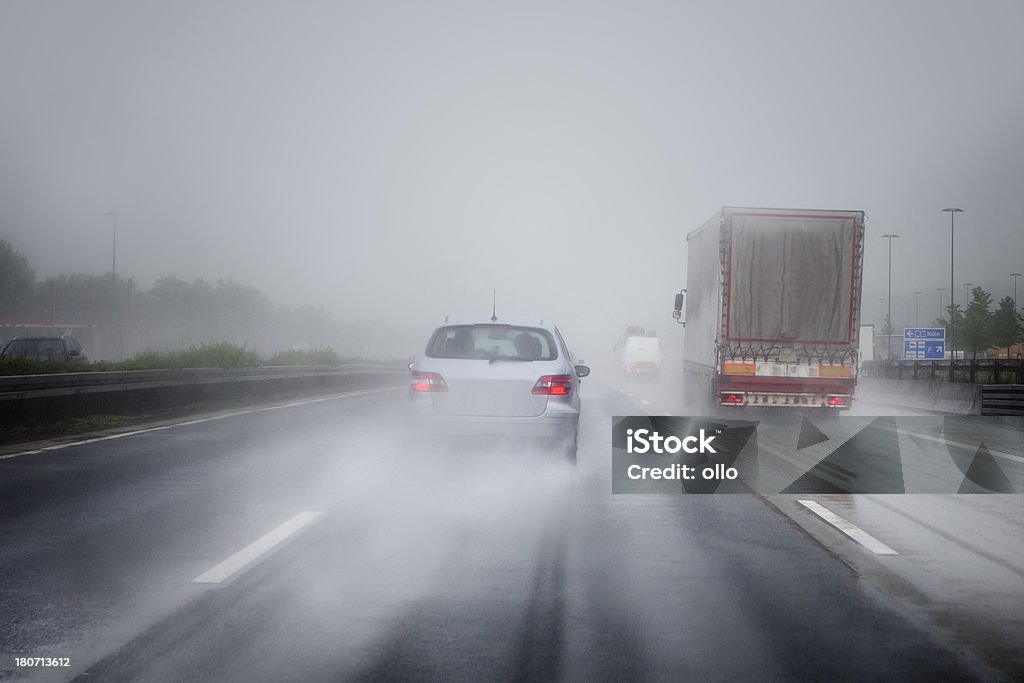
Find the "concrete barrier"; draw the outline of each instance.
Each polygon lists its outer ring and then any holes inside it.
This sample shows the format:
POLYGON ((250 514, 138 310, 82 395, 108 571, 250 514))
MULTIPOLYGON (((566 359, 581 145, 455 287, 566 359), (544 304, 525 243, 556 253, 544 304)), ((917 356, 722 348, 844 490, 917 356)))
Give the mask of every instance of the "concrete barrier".
POLYGON ((981 385, 966 383, 956 383, 919 380, 888 379, 873 377, 863 377, 858 380, 858 391, 861 395, 870 394, 871 400, 896 407, 914 408, 942 413, 965 415, 981 415, 981 385))

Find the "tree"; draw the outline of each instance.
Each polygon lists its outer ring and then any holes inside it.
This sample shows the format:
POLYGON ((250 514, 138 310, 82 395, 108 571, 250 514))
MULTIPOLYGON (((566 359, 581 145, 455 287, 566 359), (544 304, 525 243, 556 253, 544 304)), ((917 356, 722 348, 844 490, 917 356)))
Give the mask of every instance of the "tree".
POLYGON ((888 315, 885 315, 884 323, 881 330, 881 334, 884 336, 890 336, 894 334, 894 327, 888 315))
POLYGON ((978 351, 983 350, 993 346, 992 324, 992 314, 989 310, 991 295, 980 287, 975 287, 972 291, 972 299, 963 317, 963 325, 959 335, 962 340, 962 347, 967 351, 972 351, 972 357, 976 359, 978 351))
POLYGON ((25 256, 15 251, 10 243, 0 239, 0 315, 9 315, 23 313, 32 300, 35 280, 35 273, 25 256))
MULTIPOLYGON (((938 319, 938 324, 944 328, 947 342, 954 339, 954 328, 961 335, 964 328, 964 316, 959 305, 955 304, 946 307, 946 311, 950 314, 947 319, 938 319)), ((957 336, 956 340, 958 348, 963 348, 963 340, 957 336)), ((955 350, 950 344, 949 349, 951 358, 955 358, 955 350)))
POLYGON ((1014 309, 1014 302, 1012 296, 1006 296, 999 303, 998 307, 991 317, 991 334, 993 346, 1001 348, 1005 347, 1007 352, 1007 358, 1010 359, 1010 348, 1024 338, 1024 327, 1020 317, 1014 309))

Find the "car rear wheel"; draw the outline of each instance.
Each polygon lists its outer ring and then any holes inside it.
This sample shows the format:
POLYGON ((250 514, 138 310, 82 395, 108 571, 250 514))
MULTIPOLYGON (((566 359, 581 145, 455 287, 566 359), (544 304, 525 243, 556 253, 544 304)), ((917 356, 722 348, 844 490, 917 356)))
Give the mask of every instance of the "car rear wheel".
POLYGON ((578 436, 575 432, 571 437, 564 442, 561 449, 563 458, 569 463, 575 466, 577 462, 578 436))

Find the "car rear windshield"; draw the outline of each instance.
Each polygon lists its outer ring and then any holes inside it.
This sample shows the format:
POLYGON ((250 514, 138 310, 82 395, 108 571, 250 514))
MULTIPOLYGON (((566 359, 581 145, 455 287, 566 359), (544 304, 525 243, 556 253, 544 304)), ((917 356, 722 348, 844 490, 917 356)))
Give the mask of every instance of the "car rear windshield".
POLYGON ((544 329, 503 325, 482 324, 478 325, 458 325, 439 328, 428 343, 426 354, 430 358, 463 359, 514 360, 528 361, 541 360, 554 360, 558 357, 557 348, 551 334, 544 329))
POLYGON ((40 361, 55 361, 64 359, 64 348, 60 339, 40 339, 23 339, 21 340, 13 340, 4 351, 3 356, 29 359, 40 361))

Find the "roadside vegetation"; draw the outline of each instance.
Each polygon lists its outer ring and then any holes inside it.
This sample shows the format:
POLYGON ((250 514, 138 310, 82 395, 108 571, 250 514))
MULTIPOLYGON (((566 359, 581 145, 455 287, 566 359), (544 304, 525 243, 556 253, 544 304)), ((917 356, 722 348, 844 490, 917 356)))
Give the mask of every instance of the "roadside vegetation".
POLYGON ((255 367, 263 365, 263 359, 255 352, 244 347, 224 342, 210 345, 202 345, 176 351, 159 351, 149 350, 142 352, 123 362, 98 361, 92 364, 97 370, 142 370, 200 368, 230 368, 255 367))
POLYGON ((332 348, 319 348, 311 350, 304 350, 294 349, 280 352, 275 354, 268 360, 267 365, 273 365, 333 366, 342 364, 343 360, 339 356, 332 348))
POLYGON ((290 361, 279 362, 330 364, 337 362, 327 349, 333 348, 345 356, 401 357, 407 354, 411 331, 373 322, 337 319, 334 314, 314 306, 277 305, 261 289, 228 278, 184 280, 173 275, 160 276, 150 287, 137 287, 133 279, 109 272, 102 275, 75 273, 39 278, 27 258, 0 238, 0 345, 15 335, 71 335, 81 342, 89 358, 128 359, 144 366, 175 367, 181 365, 231 367, 242 360, 221 359, 216 351, 202 352, 198 361, 182 356, 172 358, 151 354, 147 349, 188 349, 215 341, 267 350, 292 349, 303 350, 290 361), (206 360, 207 353, 215 355, 213 360, 206 360))
POLYGON ((122 362, 108 361, 97 361, 89 363, 70 363, 64 362, 46 363, 17 358, 0 358, 0 376, 81 372, 147 370, 195 368, 236 368, 289 365, 302 366, 335 366, 347 363, 368 362, 364 359, 342 358, 333 348, 325 348, 309 350, 290 350, 277 353, 266 359, 254 351, 243 346, 224 342, 198 346, 176 351, 164 351, 146 350, 122 362))
POLYGON ((947 306, 945 311, 950 314, 949 319, 940 319, 935 322, 946 329, 946 339, 952 338, 954 326, 958 350, 963 351, 976 359, 980 355, 984 358, 990 350, 997 351, 993 355, 997 357, 1005 353, 1007 359, 1011 358, 1015 348, 1019 353, 1019 345, 1024 339, 1024 318, 1015 308, 1013 297, 1007 296, 1001 299, 993 312, 991 294, 980 287, 976 287, 971 290, 971 300, 966 309, 962 310, 959 305, 947 306))

